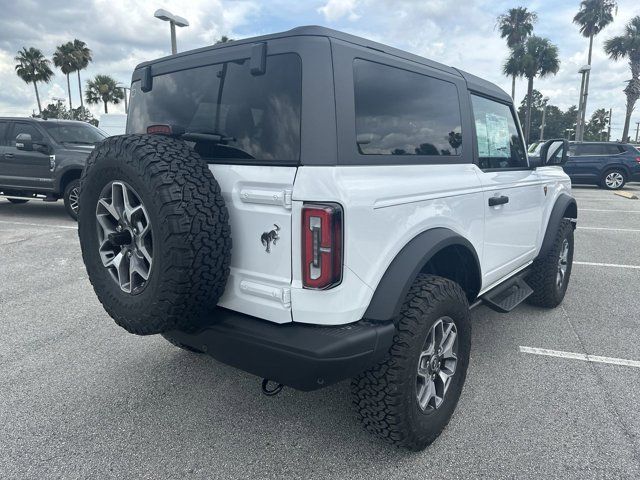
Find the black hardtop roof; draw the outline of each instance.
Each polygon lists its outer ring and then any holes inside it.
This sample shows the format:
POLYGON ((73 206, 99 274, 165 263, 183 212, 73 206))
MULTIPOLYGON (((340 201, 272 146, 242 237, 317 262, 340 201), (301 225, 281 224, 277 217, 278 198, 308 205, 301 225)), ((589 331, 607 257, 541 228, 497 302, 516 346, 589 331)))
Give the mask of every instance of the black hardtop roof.
POLYGON ((325 27, 317 26, 300 26, 287 31, 266 35, 237 40, 222 44, 213 45, 179 53, 175 55, 163 57, 155 60, 144 62, 136 66, 136 70, 148 66, 181 57, 185 57, 197 53, 221 49, 237 45, 264 42, 275 39, 299 36, 322 36, 339 40, 380 51, 397 57, 437 69, 463 78, 470 89, 511 103, 511 97, 503 90, 493 83, 463 71, 408 52, 360 37, 325 27))

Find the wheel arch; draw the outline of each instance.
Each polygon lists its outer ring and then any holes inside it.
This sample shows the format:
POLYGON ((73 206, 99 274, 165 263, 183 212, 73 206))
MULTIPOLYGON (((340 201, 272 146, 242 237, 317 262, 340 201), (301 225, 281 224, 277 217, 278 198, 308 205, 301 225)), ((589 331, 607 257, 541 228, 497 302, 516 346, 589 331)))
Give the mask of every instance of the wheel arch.
POLYGON ((578 214, 577 203, 575 199, 566 193, 562 193, 557 198, 550 215, 545 234, 538 257, 546 255, 551 247, 552 247, 555 235, 563 219, 566 218, 577 220, 578 214))
POLYGON ((444 277, 459 283, 465 292, 469 301, 474 301, 480 291, 482 280, 480 263, 476 250, 468 240, 448 228, 435 228, 420 233, 406 244, 392 261, 381 278, 363 318, 374 321, 388 321, 398 317, 402 303, 419 273, 428 273, 444 277))
POLYGON ((57 189, 61 196, 63 195, 66 188, 69 183, 74 180, 78 180, 81 178, 83 169, 79 168, 70 168, 63 173, 60 178, 58 185, 58 189, 57 189))

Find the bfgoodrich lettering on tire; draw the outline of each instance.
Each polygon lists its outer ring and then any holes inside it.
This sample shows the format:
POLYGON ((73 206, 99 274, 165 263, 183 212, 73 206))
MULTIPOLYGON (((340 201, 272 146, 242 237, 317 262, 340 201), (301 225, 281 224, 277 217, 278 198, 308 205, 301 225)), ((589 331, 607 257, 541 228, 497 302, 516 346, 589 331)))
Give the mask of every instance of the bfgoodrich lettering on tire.
POLYGON ((386 360, 352 380, 353 403, 360 419, 367 430, 391 443, 414 450, 421 450, 435 440, 447 424, 456 406, 462 391, 469 359, 471 331, 467 298, 461 288, 455 283, 445 278, 429 275, 420 275, 412 286, 402 307, 393 344, 386 360))
POLYGON ((109 138, 101 143, 90 156, 82 176, 80 193, 79 234, 83 257, 89 277, 99 300, 116 323, 132 333, 146 335, 184 328, 194 324, 215 305, 224 290, 229 271, 231 243, 228 215, 218 184, 204 161, 182 141, 162 136, 142 135, 127 135, 109 138))

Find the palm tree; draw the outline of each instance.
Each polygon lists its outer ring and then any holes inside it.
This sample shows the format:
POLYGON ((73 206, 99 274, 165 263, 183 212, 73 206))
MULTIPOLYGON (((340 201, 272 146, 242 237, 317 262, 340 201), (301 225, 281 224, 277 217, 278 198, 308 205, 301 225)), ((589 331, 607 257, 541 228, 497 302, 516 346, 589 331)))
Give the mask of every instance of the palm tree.
POLYGON ((623 35, 618 36, 608 39, 605 43, 605 51, 611 59, 616 60, 624 58, 628 58, 632 76, 624 90, 627 98, 625 121, 622 138, 626 142, 629 134, 630 121, 636 102, 640 96, 640 16, 634 16, 625 27, 623 35))
POLYGON ((559 71, 560 64, 557 47, 547 39, 536 36, 530 36, 522 45, 518 46, 514 49, 514 56, 519 57, 522 68, 522 74, 528 79, 527 98, 525 121, 525 138, 528 143, 530 139, 531 109, 533 90, 533 80, 537 77, 544 77, 550 74, 555 74, 559 71))
POLYGON ((505 62, 502 71, 505 76, 512 77, 512 99, 515 94, 515 82, 516 78, 520 78, 524 75, 523 68, 522 59, 518 56, 518 52, 516 50, 512 49, 509 56, 505 62))
MULTIPOLYGON (((595 35, 599 34, 603 29, 613 21, 613 11, 617 8, 617 4, 615 0, 581 0, 580 9, 573 19, 574 23, 580 26, 580 33, 585 37, 589 38, 588 66, 591 66, 592 56, 593 40, 595 35)), ((582 134, 584 129, 590 73, 588 69, 585 75, 584 95, 580 100, 582 104, 581 111, 580 125, 579 128, 582 134)))
MULTIPOLYGON (((526 38, 532 34, 533 30, 533 25, 537 19, 537 14, 528 10, 526 7, 516 7, 508 10, 506 14, 500 15, 497 19, 497 27, 499 27, 501 38, 507 38, 507 45, 512 51, 517 46, 522 44, 526 38)), ((512 98, 515 98, 515 92, 516 74, 509 74, 512 78, 512 98)))
POLYGON ((85 98, 88 104, 97 104, 102 101, 104 104, 104 108, 105 114, 108 113, 108 103, 118 104, 124 97, 124 93, 113 78, 107 75, 97 75, 92 79, 87 81, 87 88, 85 92, 85 98))
POLYGON ((75 69, 77 73, 78 81, 78 85, 80 97, 81 107, 83 107, 83 97, 81 83, 80 70, 87 68, 88 64, 92 61, 92 51, 87 47, 86 43, 78 39, 74 39, 73 44, 75 60, 75 69))
POLYGON ((40 115, 42 114, 42 109, 38 90, 37 86, 37 82, 41 82, 48 83, 54 74, 50 67, 50 61, 46 59, 39 49, 32 47, 29 48, 23 47, 15 57, 15 61, 19 63, 15 65, 16 74, 27 83, 33 83, 35 91, 40 115))
POLYGON ((76 68, 76 58, 74 54, 74 47, 72 42, 68 42, 58 46, 53 55, 53 62, 55 66, 61 69, 62 73, 66 75, 69 99, 69 107, 70 111, 73 111, 69 76, 76 68))

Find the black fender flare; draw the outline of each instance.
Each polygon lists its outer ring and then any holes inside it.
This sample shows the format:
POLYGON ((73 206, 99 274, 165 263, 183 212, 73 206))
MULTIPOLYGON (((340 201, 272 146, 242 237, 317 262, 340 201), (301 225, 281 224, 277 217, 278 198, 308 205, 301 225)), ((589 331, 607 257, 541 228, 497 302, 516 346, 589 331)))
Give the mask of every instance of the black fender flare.
POLYGON ((403 302, 411 286, 420 272, 431 259, 444 248, 455 245, 465 248, 471 252, 477 267, 477 285, 481 286, 481 268, 477 253, 472 244, 466 239, 448 228, 437 227, 420 233, 406 244, 396 256, 386 270, 377 286, 364 316, 365 319, 373 321, 390 321, 398 316, 403 302))
POLYGON ((539 258, 545 256, 549 251, 553 244, 556 233, 559 228, 561 223, 564 218, 570 218, 577 219, 577 203, 575 199, 566 193, 561 193, 556 200, 550 215, 545 234, 538 256, 539 258))

